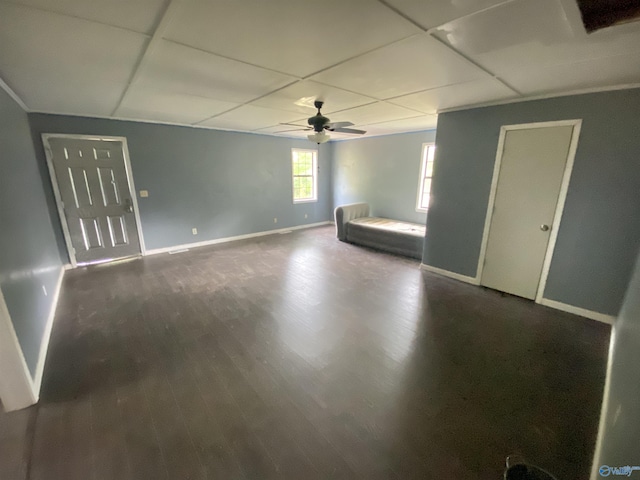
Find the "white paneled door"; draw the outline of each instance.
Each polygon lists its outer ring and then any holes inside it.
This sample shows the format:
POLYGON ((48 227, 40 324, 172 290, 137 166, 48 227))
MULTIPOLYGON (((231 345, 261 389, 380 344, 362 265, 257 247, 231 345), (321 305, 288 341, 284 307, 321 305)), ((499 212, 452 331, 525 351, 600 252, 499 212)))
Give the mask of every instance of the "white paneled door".
POLYGON ((494 177, 494 199, 481 279, 481 284, 494 289, 530 299, 535 299, 542 275, 550 239, 558 213, 557 208, 574 133, 575 125, 561 125, 511 129, 504 132, 502 151, 498 153, 497 185, 494 177))
POLYGON ((59 209, 64 217, 63 224, 71 258, 78 264, 101 262, 141 254, 141 247, 130 180, 125 159, 124 141, 119 139, 86 138, 50 135, 42 135, 54 184, 57 188, 57 198, 59 209))

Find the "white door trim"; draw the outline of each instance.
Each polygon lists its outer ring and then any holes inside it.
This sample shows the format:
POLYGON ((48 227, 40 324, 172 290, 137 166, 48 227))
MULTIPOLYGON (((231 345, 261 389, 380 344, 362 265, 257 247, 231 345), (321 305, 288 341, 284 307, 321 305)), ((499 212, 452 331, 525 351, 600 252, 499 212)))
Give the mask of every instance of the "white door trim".
POLYGON ((75 251, 72 244, 68 225, 64 211, 63 203, 56 176, 53 164, 52 152, 49 143, 49 138, 62 138, 88 140, 109 141, 118 141, 122 142, 124 160, 127 179, 133 206, 142 257, 146 255, 146 249, 144 241, 139 210, 127 142, 127 137, 86 135, 45 133, 41 135, 47 163, 64 237, 72 268, 76 268, 77 264, 75 255, 75 251))
POLYGON ((36 403, 37 399, 34 393, 32 379, 10 317, 2 292, 0 290, 0 366, 0 398, 6 411, 10 411, 25 408, 36 403))
POLYGON ((482 241, 476 276, 476 281, 480 284, 482 277, 489 235, 496 195, 506 135, 508 131, 561 126, 574 126, 573 131, 557 204, 552 225, 550 237, 544 259, 542 271, 535 299, 536 303, 541 303, 545 288, 556 242, 573 167, 582 123, 581 119, 566 120, 510 125, 503 125, 500 130, 500 134, 498 143, 490 193, 486 215, 482 241))

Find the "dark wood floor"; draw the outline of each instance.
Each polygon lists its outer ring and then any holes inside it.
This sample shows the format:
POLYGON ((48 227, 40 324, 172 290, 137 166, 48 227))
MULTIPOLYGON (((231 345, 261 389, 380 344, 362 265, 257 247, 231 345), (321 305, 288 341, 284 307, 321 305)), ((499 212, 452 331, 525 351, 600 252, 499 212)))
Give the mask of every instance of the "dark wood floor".
POLYGON ((0 472, 15 471, 16 477, 32 480, 169 479, 501 479, 505 455, 517 452, 554 472, 561 479, 587 479, 595 440, 605 373, 609 326, 421 271, 417 262, 338 242, 331 226, 195 250, 187 253, 154 256, 121 264, 67 272, 53 332, 40 405, 25 412, 0 415, 2 450, 13 448, 13 453, 0 452, 0 472), (31 438, 14 430, 32 421, 31 438), (26 446, 21 458, 15 458, 21 441, 26 446))
POLYGON ((29 442, 33 435, 33 421, 35 418, 35 407, 5 415, 0 402, 0 479, 5 480, 21 480, 26 478, 29 459, 27 453, 30 449, 29 442))

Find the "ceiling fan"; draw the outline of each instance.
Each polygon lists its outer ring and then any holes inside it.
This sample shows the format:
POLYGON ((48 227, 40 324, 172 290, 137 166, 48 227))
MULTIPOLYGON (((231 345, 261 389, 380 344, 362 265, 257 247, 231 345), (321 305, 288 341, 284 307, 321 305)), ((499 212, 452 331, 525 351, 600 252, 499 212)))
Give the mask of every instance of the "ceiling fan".
POLYGON ((366 131, 349 128, 345 128, 355 124, 349 121, 337 122, 330 122, 330 119, 321 114, 321 109, 324 103, 323 101, 315 100, 314 105, 318 110, 316 115, 308 118, 307 122, 309 126, 304 126, 291 123, 281 123, 281 125, 289 125, 301 127, 296 129, 280 131, 275 133, 282 133, 291 131, 308 130, 312 130, 314 133, 307 136, 308 139, 319 144, 327 142, 331 137, 325 131, 330 131, 344 133, 361 135, 366 133, 366 131))

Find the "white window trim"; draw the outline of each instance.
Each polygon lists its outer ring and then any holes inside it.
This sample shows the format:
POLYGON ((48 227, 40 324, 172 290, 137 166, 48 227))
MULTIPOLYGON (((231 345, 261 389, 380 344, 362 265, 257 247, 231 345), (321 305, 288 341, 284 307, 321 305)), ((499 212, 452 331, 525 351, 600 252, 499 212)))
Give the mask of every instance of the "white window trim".
POLYGON ((435 142, 430 142, 428 143, 423 143, 422 148, 420 164, 421 164, 420 171, 420 179, 417 193, 416 204, 416 212, 423 213, 428 213, 428 208, 421 207, 420 204, 421 199, 424 188, 425 175, 427 166, 427 153, 429 147, 435 147, 435 142))
POLYGON ((292 198, 294 204, 306 203, 314 203, 318 201, 318 149, 309 149, 291 148, 291 159, 290 163, 291 167, 292 191, 292 198), (293 172, 293 156, 295 152, 312 152, 313 186, 313 198, 307 199, 295 199, 295 192, 293 184, 294 175, 293 172))

